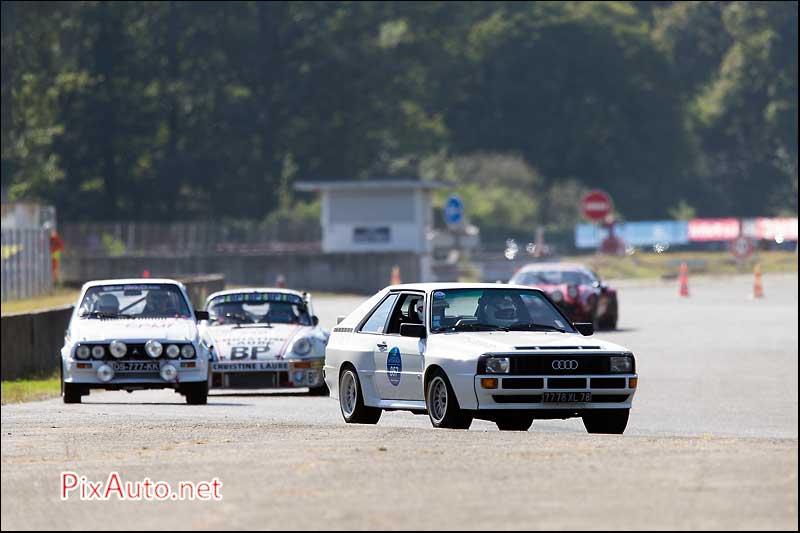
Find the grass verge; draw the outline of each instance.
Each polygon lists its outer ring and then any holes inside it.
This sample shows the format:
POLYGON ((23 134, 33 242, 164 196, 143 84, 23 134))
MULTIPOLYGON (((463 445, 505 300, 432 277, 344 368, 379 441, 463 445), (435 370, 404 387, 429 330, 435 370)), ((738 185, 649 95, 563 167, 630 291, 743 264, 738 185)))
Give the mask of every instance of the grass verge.
POLYGON ((56 397, 60 396, 61 379, 57 374, 49 378, 43 379, 4 381, 0 384, 0 402, 2 405, 40 400, 56 397))
POLYGON ((55 290, 52 294, 33 298, 6 301, 2 303, 2 314, 22 313, 55 308, 65 305, 74 304, 78 297, 79 291, 74 289, 60 288, 55 290))

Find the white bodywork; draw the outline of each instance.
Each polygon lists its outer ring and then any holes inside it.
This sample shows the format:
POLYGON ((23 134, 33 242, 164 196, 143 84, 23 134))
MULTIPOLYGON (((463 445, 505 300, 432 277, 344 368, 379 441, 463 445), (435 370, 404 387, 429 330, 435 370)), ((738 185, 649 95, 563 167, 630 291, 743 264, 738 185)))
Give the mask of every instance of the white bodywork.
POLYGON ((534 374, 477 374, 479 357, 487 354, 532 357, 556 356, 560 359, 582 362, 586 356, 633 355, 621 346, 576 333, 529 331, 491 331, 430 333, 431 294, 437 290, 472 288, 517 288, 521 290, 538 290, 522 286, 489 284, 439 283, 396 285, 387 287, 367 300, 334 328, 326 349, 325 379, 333 398, 337 398, 340 374, 344 365, 352 365, 357 371, 365 405, 384 409, 427 410, 424 391, 426 375, 434 366, 444 370, 452 386, 461 409, 475 412, 476 417, 487 411, 531 411, 547 418, 578 416, 574 412, 598 409, 630 409, 635 390, 629 380, 638 376, 634 373, 624 374, 586 374, 570 373, 568 378, 585 378, 586 386, 577 388, 551 388, 551 379, 567 377, 553 372, 534 374), (358 331, 363 322, 388 295, 395 292, 424 294, 426 338, 420 339, 395 335, 366 333, 358 331), (515 402, 513 397, 542 396, 548 392, 563 393, 592 392, 592 398, 602 400, 585 403, 530 402, 527 397, 515 402), (542 387, 505 389, 501 382, 509 378, 541 378, 542 387), (620 388, 597 388, 592 385, 592 378, 624 378, 624 386, 620 388), (401 369, 398 376, 394 366, 391 381, 388 366, 388 352, 397 347, 401 355, 401 369), (480 382, 481 377, 498 378, 502 384, 496 389, 483 389, 480 382), (624 398, 623 401, 601 401, 605 399, 624 398))
MULTIPOLYGON (((309 387, 314 388, 324 385, 322 370, 329 333, 317 325, 286 324, 273 322, 268 326, 260 326, 255 324, 251 327, 234 324, 213 325, 204 321, 200 325, 201 335, 210 348, 212 361, 212 388, 309 387), (310 344, 310 350, 305 353, 297 353, 296 347, 305 340, 310 344), (245 374, 245 379, 235 380, 245 374)), ((251 293, 292 295, 305 301, 310 316, 314 316, 311 298, 308 293, 278 288, 244 288, 217 292, 207 297, 205 309, 209 310, 209 304, 218 297, 244 295, 251 293)))
POLYGON ((84 284, 72 315, 61 352, 63 379, 64 383, 83 385, 87 388, 134 390, 146 388, 177 388, 180 383, 207 382, 209 353, 205 344, 201 341, 194 316, 186 318, 142 318, 108 319, 86 318, 80 316, 80 305, 88 289, 99 286, 136 285, 176 285, 188 308, 192 307, 184 286, 175 280, 146 278, 134 279, 100 280, 84 284), (108 345, 114 340, 122 341, 128 346, 141 345, 151 340, 158 341, 165 347, 170 344, 183 345, 191 344, 196 354, 191 360, 180 357, 172 360, 163 354, 153 360, 142 353, 134 357, 129 355, 117 360, 107 352, 101 361, 91 357, 87 359, 77 359, 76 350, 79 345, 108 345), (98 376, 98 370, 104 365, 118 368, 123 362, 128 368, 124 371, 115 371, 112 379, 103 382, 98 376), (165 365, 173 365, 177 371, 176 378, 169 380, 163 379, 160 372, 165 365))

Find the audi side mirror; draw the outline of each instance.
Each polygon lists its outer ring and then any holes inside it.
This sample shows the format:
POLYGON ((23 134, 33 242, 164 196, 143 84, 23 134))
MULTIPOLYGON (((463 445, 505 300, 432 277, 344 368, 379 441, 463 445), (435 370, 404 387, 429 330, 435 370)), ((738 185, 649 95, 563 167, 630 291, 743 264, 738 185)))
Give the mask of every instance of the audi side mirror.
POLYGON ((208 311, 195 310, 194 312, 196 320, 198 321, 209 320, 210 316, 208 311))
POLYGON ((319 320, 318 316, 314 315, 311 318, 311 319, 313 326, 317 326, 319 324, 319 320))
POLYGON ((572 326, 580 333, 584 336, 589 336, 593 335, 594 329, 593 324, 589 322, 590 323, 573 323, 572 326))
POLYGON ((400 335, 404 337, 421 338, 419 339, 426 338, 427 334, 425 326, 422 324, 401 324, 400 329, 400 335))

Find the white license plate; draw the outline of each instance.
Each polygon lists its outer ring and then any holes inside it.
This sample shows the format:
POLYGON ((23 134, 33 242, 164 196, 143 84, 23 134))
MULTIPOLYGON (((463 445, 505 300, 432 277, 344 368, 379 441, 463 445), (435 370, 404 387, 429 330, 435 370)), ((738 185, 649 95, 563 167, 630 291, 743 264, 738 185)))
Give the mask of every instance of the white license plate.
POLYGON ((549 392, 545 392, 543 398, 543 402, 548 403, 586 403, 592 401, 592 392, 561 392, 557 393, 549 392))
POLYGON ((160 372, 160 366, 158 362, 153 361, 137 362, 128 361, 124 362, 112 362, 112 367, 115 372, 160 372))

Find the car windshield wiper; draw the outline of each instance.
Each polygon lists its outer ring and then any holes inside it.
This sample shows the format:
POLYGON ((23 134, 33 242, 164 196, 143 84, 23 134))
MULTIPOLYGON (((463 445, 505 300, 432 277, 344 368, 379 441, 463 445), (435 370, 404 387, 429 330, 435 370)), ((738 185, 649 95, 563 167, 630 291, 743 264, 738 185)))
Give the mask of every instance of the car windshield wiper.
POLYGON ((465 323, 437 329, 436 332, 447 331, 509 331, 509 329, 505 327, 496 325, 479 323, 465 323))
POLYGON ((565 329, 550 325, 545 324, 531 323, 526 323, 524 324, 515 324, 509 327, 509 330, 515 331, 524 330, 536 330, 553 331, 557 331, 562 333, 566 333, 565 329))
POLYGON ((117 313, 113 313, 97 311, 91 311, 82 314, 80 318, 93 318, 104 319, 119 318, 123 315, 117 313))

